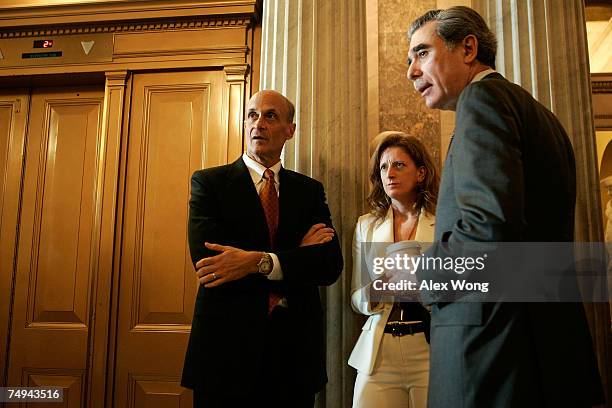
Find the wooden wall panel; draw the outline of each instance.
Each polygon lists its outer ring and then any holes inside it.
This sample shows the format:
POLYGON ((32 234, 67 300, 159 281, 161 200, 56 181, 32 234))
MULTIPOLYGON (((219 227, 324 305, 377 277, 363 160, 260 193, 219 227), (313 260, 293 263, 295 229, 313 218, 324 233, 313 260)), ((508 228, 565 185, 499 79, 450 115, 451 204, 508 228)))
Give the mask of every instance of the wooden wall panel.
POLYGON ((123 33, 116 34, 114 40, 113 57, 142 57, 158 55, 184 55, 238 53, 237 58, 243 57, 248 50, 244 40, 247 33, 247 27, 239 27, 221 30, 188 30, 157 32, 123 33))
POLYGON ((190 86, 150 86, 145 88, 144 120, 146 124, 142 131, 142 143, 137 160, 140 164, 139 179, 137 233, 135 246, 137 259, 134 271, 135 281, 132 327, 136 329, 154 329, 167 324, 180 325, 183 330, 188 329, 191 322, 190 312, 187 308, 186 297, 175 295, 184 294, 185 280, 191 267, 188 248, 185 239, 187 233, 185 221, 188 215, 185 198, 189 196, 189 184, 185 182, 189 177, 192 162, 196 163, 201 153, 201 137, 209 119, 205 113, 210 102, 210 85, 190 86), (177 222, 160 222, 160 220, 176 220, 177 222), (173 274, 168 271, 180 271, 185 273, 173 274))
POLYGON ((29 271, 30 279, 28 291, 29 326, 43 328, 58 323, 84 328, 88 325, 87 316, 89 277, 89 267, 92 235, 93 205, 100 107, 101 99, 90 99, 78 98, 78 100, 47 100, 44 114, 48 120, 43 130, 40 159, 35 177, 36 181, 34 224, 34 234, 31 247, 22 249, 29 250, 29 271))
POLYGON ((227 117, 226 140, 224 146, 225 150, 225 158, 227 162, 232 162, 242 154, 244 141, 243 135, 244 123, 245 99, 245 91, 248 68, 247 64, 240 64, 224 67, 226 83, 226 87, 224 103, 228 111, 227 117))
POLYGON ((39 370, 73 370, 84 375, 87 369, 92 283, 93 225, 94 219, 100 130, 103 89, 82 89, 75 90, 50 90, 34 92, 32 97, 24 175, 12 327, 10 345, 9 385, 20 385, 29 378, 27 373, 39 370))

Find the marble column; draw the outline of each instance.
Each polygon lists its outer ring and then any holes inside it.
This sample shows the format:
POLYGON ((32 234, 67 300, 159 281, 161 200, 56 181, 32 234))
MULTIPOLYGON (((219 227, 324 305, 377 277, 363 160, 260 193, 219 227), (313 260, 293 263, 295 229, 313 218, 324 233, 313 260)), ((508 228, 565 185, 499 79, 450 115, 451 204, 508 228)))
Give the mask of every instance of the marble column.
POLYGON ((326 316, 327 363, 329 380, 326 391, 317 396, 318 407, 350 407, 355 371, 347 365, 348 357, 359 332, 359 319, 350 308, 351 255, 352 237, 357 216, 365 212, 365 197, 368 189, 367 172, 367 159, 368 155, 366 118, 367 82, 365 47, 365 0, 269 0, 264 2, 262 29, 262 44, 260 89, 276 89, 285 95, 296 104, 296 136, 284 147, 283 166, 317 178, 324 184, 334 223, 340 238, 345 261, 344 272, 336 284, 322 291, 326 316))
MULTIPOLYGON (((533 96, 557 115, 571 138, 576 158, 577 180, 577 191, 575 240, 581 242, 602 242, 604 238, 592 104, 584 4, 582 0, 565 0, 562 5, 557 0, 472 0, 472 6, 481 13, 498 38, 497 69, 508 79, 520 85, 531 92, 533 96)), ((607 338, 609 330, 609 310, 607 305, 602 303, 586 303, 585 307, 598 356, 601 371, 605 378, 607 361, 607 338)))

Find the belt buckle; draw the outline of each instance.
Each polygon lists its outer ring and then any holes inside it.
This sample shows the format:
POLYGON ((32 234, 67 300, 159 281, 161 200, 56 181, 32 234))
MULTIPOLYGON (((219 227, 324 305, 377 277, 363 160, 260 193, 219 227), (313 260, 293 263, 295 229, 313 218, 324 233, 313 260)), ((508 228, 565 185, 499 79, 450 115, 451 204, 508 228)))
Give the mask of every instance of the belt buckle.
POLYGON ((390 324, 391 328, 391 333, 393 337, 400 337, 404 335, 404 333, 402 333, 399 329, 403 326, 398 322, 394 322, 390 324))

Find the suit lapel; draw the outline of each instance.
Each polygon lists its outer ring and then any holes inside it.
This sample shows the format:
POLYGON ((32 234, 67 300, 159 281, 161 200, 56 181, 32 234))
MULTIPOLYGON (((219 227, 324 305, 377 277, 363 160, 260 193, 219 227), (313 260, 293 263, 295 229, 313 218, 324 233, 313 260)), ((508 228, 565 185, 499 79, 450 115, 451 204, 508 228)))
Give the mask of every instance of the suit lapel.
MULTIPOLYGON (((506 80, 502 75, 496 72, 492 72, 480 80, 490 80, 494 79, 503 80, 507 81, 506 80)), ((451 147, 453 143, 455 136, 455 132, 453 129, 453 132, 450 138, 450 139, 447 151, 446 157, 447 159, 451 151, 451 147)))
POLYGON ((225 202, 228 212, 228 216, 236 219, 240 226, 252 236, 254 241, 254 245, 269 247, 268 228, 262 205, 249 172, 242 158, 231 164, 228 173, 228 178, 225 202))
POLYGON ((385 217, 373 230, 372 239, 373 242, 394 242, 393 221, 393 212, 390 206, 385 217))
POLYGON ((445 160, 447 159, 451 150, 451 147, 453 143, 454 137, 455 139, 455 133, 453 129, 453 132, 450 137, 450 139, 447 150, 445 160))
POLYGON ((279 221, 277 235, 277 245, 281 246, 288 241, 292 233, 300 234, 301 231, 296 231, 294 227, 297 214, 295 210, 302 207, 298 204, 302 195, 300 187, 291 173, 282 167, 279 174, 280 189, 279 194, 279 221))
POLYGON ((435 218, 431 216, 426 215, 423 210, 420 215, 415 236, 415 240, 419 242, 425 243, 429 243, 433 242, 435 225, 435 218))

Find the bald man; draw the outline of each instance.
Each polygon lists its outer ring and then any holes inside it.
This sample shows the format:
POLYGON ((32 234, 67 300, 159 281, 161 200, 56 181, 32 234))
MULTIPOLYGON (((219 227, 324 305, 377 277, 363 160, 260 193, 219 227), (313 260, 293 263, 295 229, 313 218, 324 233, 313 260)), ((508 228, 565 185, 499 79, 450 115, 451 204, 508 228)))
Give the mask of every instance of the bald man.
POLYGON ((191 255, 200 285, 196 301, 191 333, 183 371, 182 386, 194 389, 194 407, 264 406, 269 407, 313 407, 315 394, 327 383, 322 316, 319 287, 333 284, 341 273, 343 262, 339 243, 332 225, 323 187, 319 181, 281 167, 280 156, 285 142, 293 137, 295 130, 293 104, 279 92, 262 91, 255 94, 247 104, 245 127, 247 150, 236 162, 227 165, 196 171, 192 177, 188 232, 191 255))

